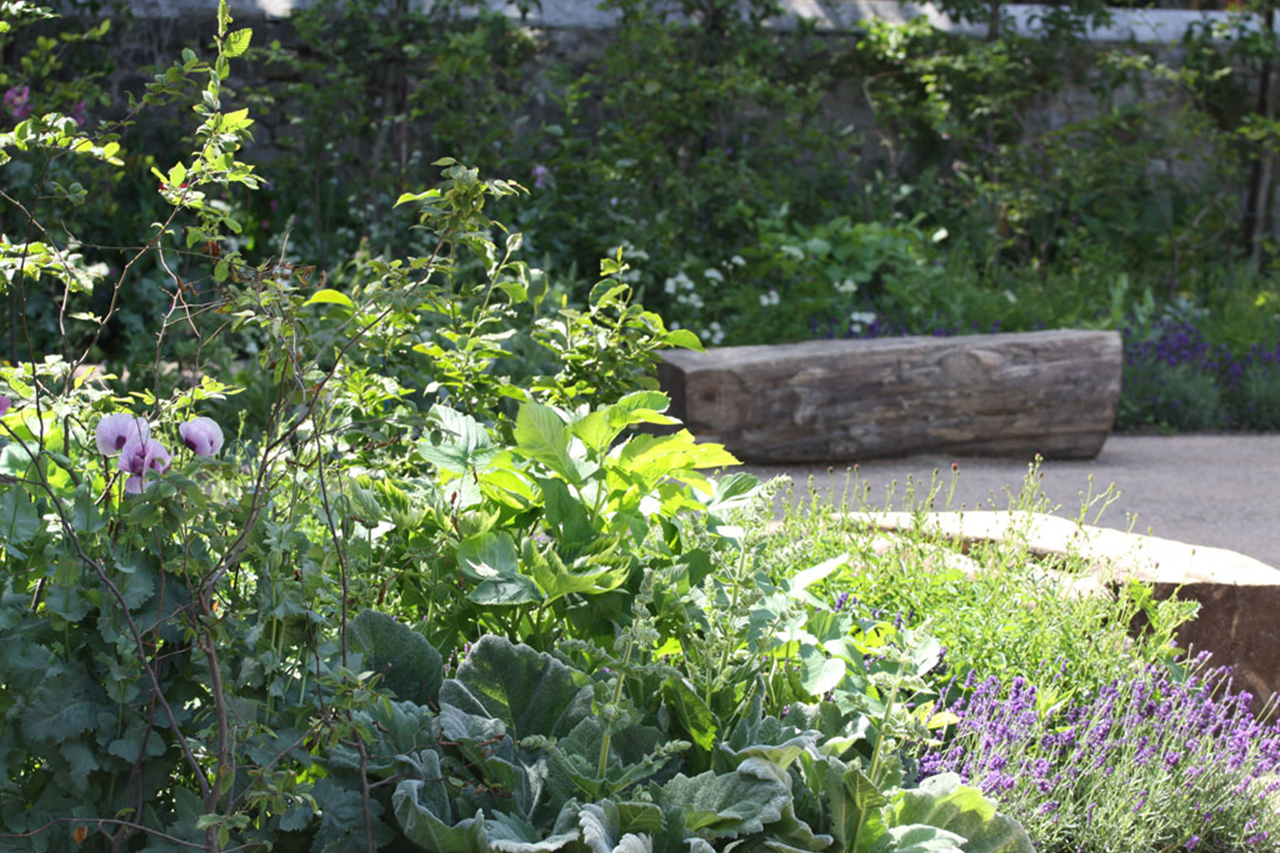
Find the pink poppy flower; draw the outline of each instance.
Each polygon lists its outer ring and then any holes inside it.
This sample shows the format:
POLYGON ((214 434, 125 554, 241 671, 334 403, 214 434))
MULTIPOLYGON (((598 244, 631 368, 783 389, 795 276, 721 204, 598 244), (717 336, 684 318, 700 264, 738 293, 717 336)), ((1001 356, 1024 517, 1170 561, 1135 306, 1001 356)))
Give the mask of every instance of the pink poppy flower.
POLYGON ((95 431, 97 445, 101 454, 109 456, 114 455, 123 449, 127 441, 134 439, 145 442, 150 436, 149 425, 145 419, 125 413, 118 413, 106 417, 99 421, 95 431))
POLYGON ((179 431, 185 445, 197 455, 202 456, 213 456, 222 448, 224 441, 222 430, 215 421, 207 417, 198 417, 179 426, 179 431))
POLYGON ((154 483, 154 477, 164 473, 169 469, 171 462, 171 454, 161 443, 153 439, 141 440, 133 436, 127 440, 121 451, 117 469, 129 474, 125 484, 126 493, 137 494, 154 483))

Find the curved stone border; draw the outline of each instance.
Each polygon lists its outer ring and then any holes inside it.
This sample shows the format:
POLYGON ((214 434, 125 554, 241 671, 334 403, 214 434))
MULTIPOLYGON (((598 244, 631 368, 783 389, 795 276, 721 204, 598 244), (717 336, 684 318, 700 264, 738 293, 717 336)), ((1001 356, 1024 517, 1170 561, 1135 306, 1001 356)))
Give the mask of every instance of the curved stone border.
MULTIPOLYGON (((923 517, 923 530, 968 547, 977 542, 1001 542, 1014 539, 1037 558, 1077 556, 1088 562, 1091 576, 1108 585, 1131 577, 1152 584, 1159 600, 1174 595, 1201 603, 1200 615, 1177 632, 1180 646, 1212 652, 1214 665, 1233 665, 1237 684, 1264 698, 1280 690, 1280 570, 1228 549, 1195 546, 1173 540, 1084 525, 1046 514, 1002 511, 932 512, 923 517)), ((903 512, 859 512, 849 517, 881 531, 898 532, 917 529, 917 515, 903 512)))

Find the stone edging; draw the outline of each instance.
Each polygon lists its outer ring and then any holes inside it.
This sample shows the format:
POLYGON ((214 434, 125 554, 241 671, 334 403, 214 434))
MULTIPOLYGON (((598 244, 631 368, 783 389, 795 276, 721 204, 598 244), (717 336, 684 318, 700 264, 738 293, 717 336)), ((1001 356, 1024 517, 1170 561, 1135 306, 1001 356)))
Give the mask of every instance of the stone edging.
MULTIPOLYGON (((1234 666, 1237 686, 1246 688, 1262 699, 1280 690, 1280 619, 1280 569, 1227 549, 1197 546, 1166 539, 1080 524, 1047 514, 1003 511, 929 512, 923 519, 923 530, 968 548, 978 542, 998 542, 1014 539, 1025 544, 1028 553, 1039 558, 1076 555, 1088 561, 1090 575, 1108 586, 1131 577, 1152 584, 1158 600, 1174 595, 1201 603, 1200 615, 1177 632, 1181 647, 1212 652, 1211 664, 1234 666)), ((903 512, 863 512, 850 514, 851 519, 888 534, 917 529, 917 515, 903 512)))

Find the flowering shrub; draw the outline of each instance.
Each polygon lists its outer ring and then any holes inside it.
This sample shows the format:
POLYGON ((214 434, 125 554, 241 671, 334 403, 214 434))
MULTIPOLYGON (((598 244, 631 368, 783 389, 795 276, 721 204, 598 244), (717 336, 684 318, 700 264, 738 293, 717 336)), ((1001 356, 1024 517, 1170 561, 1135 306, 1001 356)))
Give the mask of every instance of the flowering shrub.
POLYGON ((1211 851, 1273 850, 1280 833, 1280 812, 1274 807, 1280 787, 1280 722, 1266 722, 1256 716, 1251 693, 1233 690, 1229 668, 1207 669, 1197 664, 1182 672, 1154 665, 1064 705, 1018 676, 1008 684, 995 677, 965 683, 973 692, 948 709, 959 716, 952 743, 926 754, 920 763, 924 775, 951 770, 992 796, 1025 824, 1040 851, 1115 851, 1118 838, 1132 851, 1188 849, 1211 851))

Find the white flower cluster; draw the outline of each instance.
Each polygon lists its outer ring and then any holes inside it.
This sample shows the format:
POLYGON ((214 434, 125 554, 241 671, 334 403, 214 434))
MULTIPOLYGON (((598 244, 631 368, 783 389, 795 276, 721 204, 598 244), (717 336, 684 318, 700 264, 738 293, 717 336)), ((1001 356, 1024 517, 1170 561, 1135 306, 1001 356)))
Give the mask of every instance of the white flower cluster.
POLYGON ((720 344, 725 339, 725 333, 720 323, 716 321, 712 321, 707 328, 701 329, 699 336, 704 342, 714 346, 720 344))
POLYGON ((847 278, 835 284, 835 288, 839 293, 847 295, 852 295, 856 293, 858 289, 858 283, 851 278, 847 278))
POLYGON ((759 295, 760 306, 765 307, 773 305, 778 305, 780 302, 780 296, 776 290, 771 287, 768 291, 759 295))
POLYGON ((680 271, 675 276, 667 278, 664 283, 664 290, 667 294, 675 296, 675 300, 678 304, 686 305, 695 309, 701 309, 706 304, 697 291, 696 285, 684 271, 680 271))
POLYGON ((877 316, 875 312, 852 312, 850 315, 850 328, 854 331, 860 331, 866 326, 876 320, 877 316))

